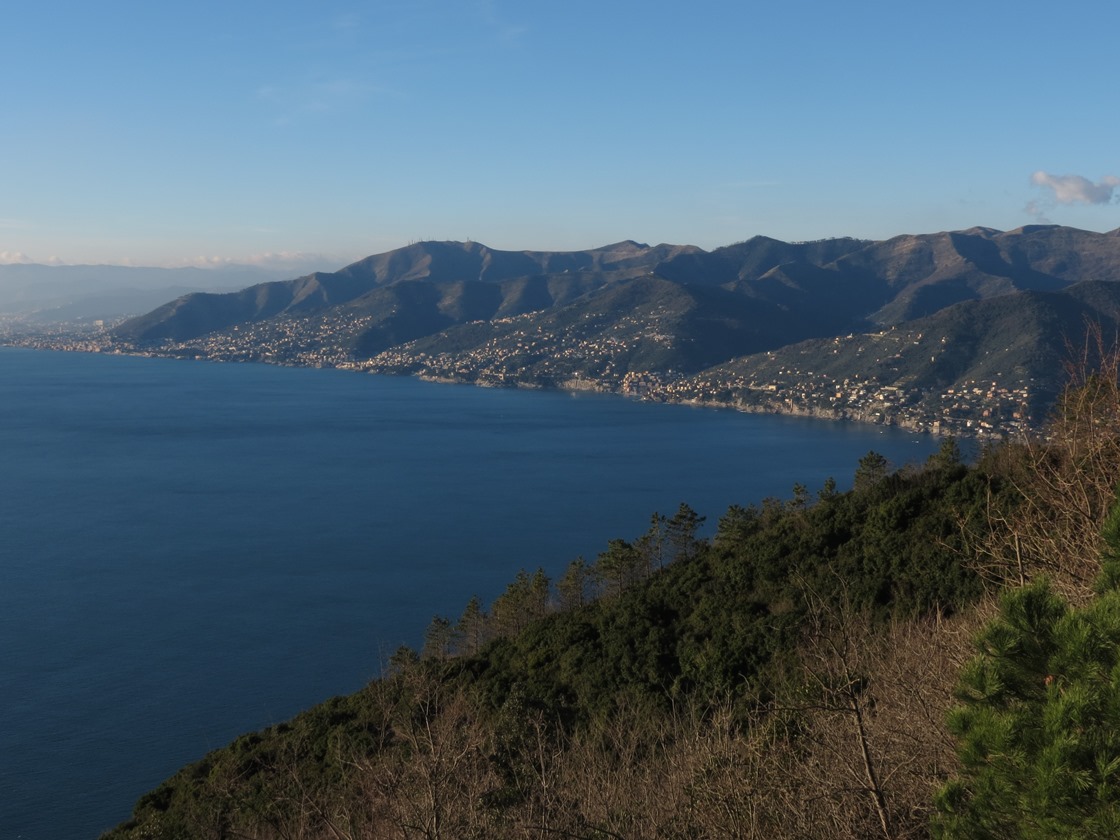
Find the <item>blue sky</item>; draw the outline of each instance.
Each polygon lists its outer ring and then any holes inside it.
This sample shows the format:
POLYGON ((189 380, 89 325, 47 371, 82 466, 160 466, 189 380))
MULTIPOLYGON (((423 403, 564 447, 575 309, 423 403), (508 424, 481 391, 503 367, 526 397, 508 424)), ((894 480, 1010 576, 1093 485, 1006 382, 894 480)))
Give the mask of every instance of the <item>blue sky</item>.
POLYGON ((501 249, 577 250, 625 239, 716 247, 762 234, 792 241, 846 235, 873 238, 983 225, 1005 229, 1042 221, 1104 231, 1120 227, 1120 111, 1116 77, 1120 3, 1092 2, 813 2, 569 0, 400 0, 396 2, 154 2, 18 0, 3 11, 0 225, 0 262, 101 262, 164 265, 246 262, 330 267, 422 239, 473 239, 501 249))

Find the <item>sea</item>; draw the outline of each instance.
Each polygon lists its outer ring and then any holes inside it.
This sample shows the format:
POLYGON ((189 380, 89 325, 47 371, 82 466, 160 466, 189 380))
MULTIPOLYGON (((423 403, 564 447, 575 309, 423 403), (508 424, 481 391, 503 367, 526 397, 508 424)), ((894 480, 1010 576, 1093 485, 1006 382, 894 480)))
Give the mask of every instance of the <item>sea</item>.
POLYGON ((673 514, 683 500, 705 517, 708 535, 729 506, 790 497, 795 482, 817 491, 830 476, 847 488, 859 459, 873 449, 898 466, 922 462, 938 442, 900 430, 857 424, 638 402, 613 395, 480 388, 342 371, 0 348, 0 839, 92 838, 128 817, 134 800, 184 765, 242 734, 278 722, 336 694, 353 692, 377 676, 400 644, 418 646, 433 615, 456 619, 471 596, 493 600, 521 569, 557 576, 577 556, 592 561, 612 537, 633 538, 646 530, 652 513, 673 514))

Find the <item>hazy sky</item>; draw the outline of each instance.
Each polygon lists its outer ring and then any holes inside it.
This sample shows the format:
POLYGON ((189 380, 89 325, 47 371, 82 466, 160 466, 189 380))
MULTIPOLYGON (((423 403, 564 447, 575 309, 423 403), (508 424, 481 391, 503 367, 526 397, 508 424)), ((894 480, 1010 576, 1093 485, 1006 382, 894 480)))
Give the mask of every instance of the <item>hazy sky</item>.
POLYGON ((846 235, 871 238, 984 225, 1005 230, 1042 220, 1102 231, 1120 227, 1119 5, 1116 0, 883 2, 812 0, 662 2, 658 0, 419 0, 339 2, 15 0, 4 7, 0 113, 0 260, 162 264, 322 260, 325 268, 422 239, 473 239, 501 249, 582 249, 625 239, 716 247, 762 234, 792 241, 846 235))

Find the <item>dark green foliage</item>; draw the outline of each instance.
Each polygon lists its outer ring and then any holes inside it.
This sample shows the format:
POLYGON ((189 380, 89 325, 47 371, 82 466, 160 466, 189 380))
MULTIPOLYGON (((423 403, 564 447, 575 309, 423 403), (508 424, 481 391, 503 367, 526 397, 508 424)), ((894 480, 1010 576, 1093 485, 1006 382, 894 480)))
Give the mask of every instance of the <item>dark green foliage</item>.
POLYGON ((670 559, 667 555, 667 536, 666 531, 667 519, 663 514, 655 513, 651 516, 651 524, 649 530, 635 541, 634 546, 642 555, 646 564, 647 574, 656 569, 661 569, 670 559))
POLYGON ((820 501, 828 501, 837 495, 837 485, 835 479, 829 476, 825 481, 820 491, 818 491, 818 497, 820 501))
POLYGON ((1112 838, 1120 836, 1120 591, 1108 591, 1087 608, 1072 609, 1041 583, 1005 595, 999 616, 977 640, 981 655, 967 667, 961 679, 960 698, 964 704, 953 713, 949 722, 958 739, 962 773, 939 793, 936 836, 947 838, 1112 838))
POLYGON ((681 696, 766 696, 772 669, 798 645, 807 612, 806 593, 882 618, 956 611, 981 593, 981 582, 961 563, 959 517, 980 516, 989 478, 959 465, 882 477, 858 493, 832 494, 811 507, 805 499, 727 510, 710 545, 694 536, 701 517, 685 505, 667 522, 668 546, 677 560, 642 582, 647 563, 634 544, 614 539, 595 565, 606 598, 583 609, 557 615, 485 650, 484 661, 466 665, 494 703, 515 683, 529 695, 571 719, 595 715, 610 707, 619 693, 665 708, 681 696))
POLYGON ((1003 595, 999 616, 977 637, 978 656, 964 669, 957 694, 963 704, 951 713, 950 726, 957 738, 961 772, 939 792, 935 836, 946 838, 1111 838, 1120 836, 1120 591, 1116 566, 1120 553, 1120 506, 1115 505, 1103 529, 1103 569, 1096 598, 1085 607, 1073 608, 1041 581, 1003 595))
POLYGON ((882 481, 886 476, 888 469, 888 463, 886 458, 880 454, 870 450, 860 461, 853 482, 853 489, 857 491, 867 490, 882 481))
POLYGON ((477 654, 482 648, 488 638, 488 618, 483 609, 481 601, 477 596, 473 596, 468 603, 456 626, 456 637, 459 647, 459 652, 464 655, 471 656, 477 654))
POLYGON ((373 753, 382 750, 391 734, 385 728, 380 706, 371 703, 367 691, 348 696, 334 698, 284 724, 241 737, 228 746, 187 767, 137 802, 132 819, 102 836, 106 839, 135 837, 186 840, 240 836, 237 826, 254 825, 283 837, 284 827, 302 820, 312 828, 323 820, 301 813, 304 800, 329 792, 342 797, 352 794, 347 781, 347 758, 357 752, 373 753), (299 796, 277 796, 278 790, 290 795, 291 790, 301 791, 299 796))
POLYGON ((550 587, 550 581, 542 569, 538 569, 533 575, 529 575, 525 570, 521 570, 503 594, 497 598, 492 606, 489 621, 492 633, 501 636, 512 635, 522 631, 532 622, 544 616, 548 606, 550 587))
POLYGON ((1101 574, 1097 586, 1099 592, 1104 592, 1120 590, 1120 504, 1116 504, 1112 509, 1102 528, 1101 574))
POLYGON ((427 628, 423 647, 421 651, 421 658, 445 658, 450 655, 454 647, 455 637, 455 629, 450 620, 442 616, 435 616, 427 628))
POLYGON ((594 570, 601 594, 608 597, 617 596, 631 588, 646 576, 647 570, 645 558, 631 543, 621 539, 611 539, 608 544, 608 548, 598 556, 594 570))
POLYGON ((406 645, 401 645, 390 657, 386 671, 387 675, 392 675, 404 672, 414 667, 420 658, 416 651, 406 645))
MULTIPOLYGON (((411 685, 429 685, 428 693, 441 697, 453 689, 471 698, 472 712, 491 735, 485 737, 496 782, 483 797, 495 815, 521 801, 530 747, 545 749, 566 739, 589 738, 618 722, 619 709, 650 722, 684 704, 730 701, 744 717, 774 693, 803 636, 810 600, 872 615, 872 620, 955 610, 980 594, 980 581, 961 564, 959 519, 981 512, 992 478, 958 464, 885 476, 876 465, 857 491, 840 494, 831 486, 813 504, 803 488, 789 501, 728 509, 711 542, 697 536, 703 517, 683 503, 672 517, 653 516, 649 531, 633 542, 613 539, 592 567, 578 559, 557 582, 555 596, 543 571, 521 572, 487 612, 475 597, 456 624, 439 616, 428 631, 423 660, 407 648, 394 655, 386 676, 364 692, 320 706, 288 724, 242 740, 187 769, 137 805, 135 833, 122 828, 117 837, 144 837, 139 827, 185 825, 204 819, 217 826, 235 814, 239 825, 269 825, 281 837, 308 796, 346 803, 353 783, 345 768, 374 755, 412 767, 411 749, 394 734, 409 730, 411 685), (600 598, 588 600, 591 576, 601 581, 600 598)), ((164 836, 224 836, 220 829, 168 831, 164 836)))
POLYGON ((591 600, 591 585, 594 571, 585 563, 584 558, 580 557, 571 562, 556 584, 558 608, 562 611, 571 611, 582 607, 591 600))
POLYGON ((717 549, 729 547, 740 544, 758 531, 762 525, 760 512, 756 506, 745 507, 733 504, 719 521, 717 531, 713 543, 717 549))
POLYGON ((960 466, 963 462, 962 455, 956 439, 950 436, 943 439, 937 452, 930 456, 927 461, 927 467, 934 469, 950 469, 960 466))
POLYGON ((665 524, 665 537, 671 548, 673 561, 692 559, 701 550, 702 546, 696 535, 707 517, 701 516, 683 501, 679 506, 678 510, 665 524))

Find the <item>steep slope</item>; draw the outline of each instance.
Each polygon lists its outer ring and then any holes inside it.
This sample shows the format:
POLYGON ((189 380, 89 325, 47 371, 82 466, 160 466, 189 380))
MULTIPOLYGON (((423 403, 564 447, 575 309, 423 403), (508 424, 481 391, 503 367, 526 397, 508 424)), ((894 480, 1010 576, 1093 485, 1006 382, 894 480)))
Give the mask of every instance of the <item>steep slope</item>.
MULTIPOLYGON (((806 341, 769 352, 737 359, 697 375, 697 382, 740 382, 744 385, 731 389, 727 398, 751 400, 756 395, 746 383, 861 382, 937 396, 966 384, 997 382, 1009 390, 1021 388, 1029 395, 1030 410, 1041 413, 1065 384, 1065 366, 1076 358, 1097 329, 1107 338, 1120 333, 1120 284, 1097 281, 1077 284, 1061 292, 1024 291, 985 300, 961 302, 930 315, 882 331, 806 341)), ((820 393, 829 393, 822 384, 820 393)))
POLYGON ((181 297, 146 314, 129 320, 117 327, 113 332, 119 338, 132 341, 185 340, 240 324, 266 320, 280 316, 308 315, 348 302, 370 288, 364 280, 350 275, 316 273, 295 280, 264 283, 233 293, 194 293, 181 297))
MULTIPOLYGON (((1035 226, 1005 233, 983 228, 914 236, 906 235, 882 242, 839 239, 790 244, 762 236, 708 253, 692 246, 648 245, 627 241, 585 252, 502 252, 474 242, 423 242, 365 259, 333 273, 316 273, 294 280, 262 284, 228 295, 188 295, 120 326, 115 335, 129 341, 184 340, 237 325, 281 317, 300 317, 346 306, 377 289, 400 283, 423 282, 441 286, 460 284, 460 305, 447 300, 439 309, 453 323, 546 309, 596 287, 653 273, 679 284, 722 286, 749 298, 777 305, 810 326, 789 340, 830 331, 841 332, 869 323, 888 325, 927 315, 958 302, 988 298, 1023 290, 1055 291, 1088 279, 1116 280, 1120 275, 1120 237, 1051 226, 1035 226), (463 283, 498 284, 501 295, 463 283)), ((420 311, 404 316, 415 325, 443 323, 420 311)), ((372 314, 379 298, 372 295, 357 307, 372 314)))
POLYGON ((964 231, 896 237, 839 259, 834 268, 844 276, 875 277, 885 282, 891 291, 880 308, 867 316, 880 325, 894 324, 931 314, 955 303, 989 298, 1018 291, 1056 291, 1087 279, 1120 279, 1120 242, 1108 235, 1054 226, 1035 226, 1005 233, 986 228, 974 228, 964 231))
POLYGON ((731 354, 743 354, 771 346, 800 326, 790 314, 771 304, 756 302, 719 287, 683 285, 651 275, 602 286, 563 306, 525 317, 459 325, 402 346, 372 360, 377 369, 410 373, 437 372, 430 365, 456 359, 463 378, 558 385, 571 379, 617 378, 630 371, 674 370, 693 371, 709 366, 731 354))
MULTIPOLYGON (((946 451, 924 470, 889 476, 859 464, 859 490, 844 494, 823 490, 818 505, 799 499, 729 509, 711 542, 698 539, 687 506, 634 541, 614 540, 592 565, 577 560, 553 589, 546 576, 522 573, 488 611, 478 604, 421 656, 398 650, 388 676, 347 697, 334 698, 286 723, 248 735, 192 764, 137 802, 133 818, 105 838, 226 836, 413 837, 418 825, 440 825, 440 836, 523 837, 537 835, 542 824, 558 836, 807 837, 847 809, 866 814, 866 791, 821 762, 830 754, 857 755, 853 749, 817 740, 815 726, 841 708, 810 690, 809 673, 825 686, 823 667, 850 669, 839 685, 851 687, 855 656, 836 662, 811 647, 830 619, 836 626, 845 610, 867 622, 830 627, 833 656, 848 657, 840 632, 869 651, 868 662, 858 664, 859 688, 893 804, 910 836, 920 836, 932 784, 948 770, 935 751, 952 675, 923 664, 944 659, 955 633, 949 615, 974 603, 982 584, 965 560, 962 524, 973 525, 987 498, 1000 490, 1000 476, 964 468, 946 451), (924 639, 895 663, 907 690, 877 667, 893 653, 874 638, 924 639), (779 796, 814 785, 813 767, 829 787, 827 796, 779 796), (881 721, 894 719, 905 734, 890 751, 881 721), (711 725, 726 748, 716 754, 702 734, 711 725), (673 729, 681 719, 704 723, 702 730, 673 729), (620 560, 631 565, 622 578, 612 571, 620 560), (650 561, 664 550, 665 563, 659 571, 650 561), (916 774, 919 782, 907 789, 900 778, 916 774), (608 807, 597 807, 606 789, 613 793, 608 807), (702 749, 684 754, 676 748, 692 743, 702 749), (806 827, 782 827, 796 815, 806 827)), ((842 837, 872 837, 872 825, 860 820, 842 837)))
MULTIPOLYGON (((494 250, 475 242, 425 242, 370 257, 332 273, 315 273, 295 280, 266 283, 225 295, 190 294, 119 326, 114 334, 130 341, 184 340, 239 325, 279 317, 306 316, 351 303, 376 289, 399 283, 424 282, 439 286, 472 282, 494 284, 542 275, 583 275, 583 286, 646 273, 662 261, 693 250, 686 246, 649 246, 627 241, 597 249, 577 252, 510 252, 494 250)), ((455 321, 484 317, 503 308, 503 302, 491 307, 466 302, 459 316, 443 310, 455 321)), ((380 299, 375 295, 358 308, 368 309, 380 299)), ((421 312, 407 316, 416 324, 426 318, 421 312)), ((470 293, 486 297, 492 292, 477 291, 470 293)), ((504 308, 518 310, 517 303, 504 308)))
POLYGON ((346 313, 366 315, 369 324, 356 335, 353 346, 355 357, 370 356, 398 345, 436 333, 454 325, 512 317, 564 305, 595 289, 613 281, 616 275, 588 272, 578 272, 555 275, 538 275, 493 283, 481 281, 459 281, 440 285, 424 280, 403 281, 375 289, 350 302, 345 308, 346 313))

